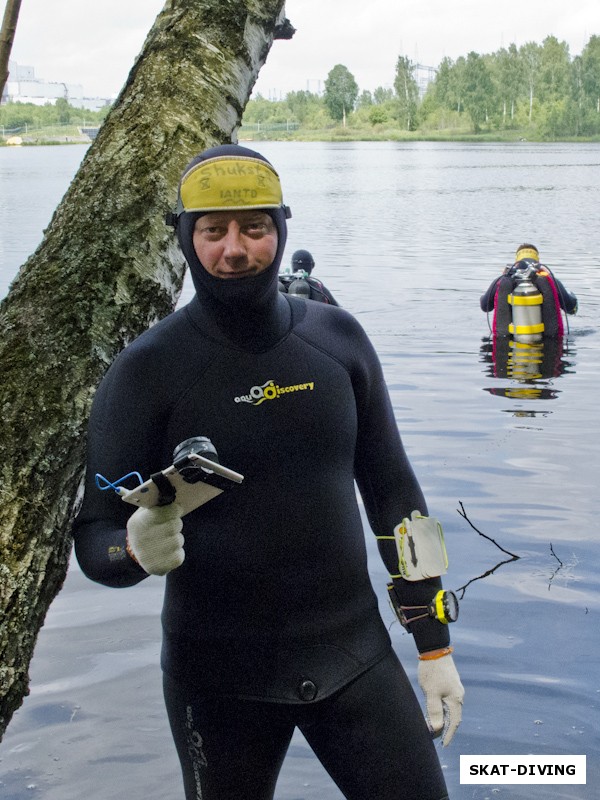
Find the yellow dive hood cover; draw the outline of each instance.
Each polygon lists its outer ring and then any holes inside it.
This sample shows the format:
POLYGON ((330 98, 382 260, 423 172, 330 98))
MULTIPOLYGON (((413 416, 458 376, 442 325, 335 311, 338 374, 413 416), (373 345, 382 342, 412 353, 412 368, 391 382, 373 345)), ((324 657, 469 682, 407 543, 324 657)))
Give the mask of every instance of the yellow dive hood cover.
POLYGON ((210 212, 214 211, 279 208, 283 205, 282 190, 278 174, 270 165, 261 160, 248 157, 220 156, 199 163, 193 166, 181 181, 180 198, 185 212, 210 212))

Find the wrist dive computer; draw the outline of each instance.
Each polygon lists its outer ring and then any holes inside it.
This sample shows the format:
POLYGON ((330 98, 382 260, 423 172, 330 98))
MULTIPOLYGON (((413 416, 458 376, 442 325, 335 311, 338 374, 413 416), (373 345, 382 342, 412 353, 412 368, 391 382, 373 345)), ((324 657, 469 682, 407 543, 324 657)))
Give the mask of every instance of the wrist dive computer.
POLYGON ((440 589, 427 605, 405 606, 401 604, 396 593, 394 585, 390 582, 388 589, 391 603, 401 624, 408 630, 408 626, 414 621, 428 617, 437 620, 443 624, 448 624, 457 620, 459 612, 459 605, 458 600, 454 592, 440 589))

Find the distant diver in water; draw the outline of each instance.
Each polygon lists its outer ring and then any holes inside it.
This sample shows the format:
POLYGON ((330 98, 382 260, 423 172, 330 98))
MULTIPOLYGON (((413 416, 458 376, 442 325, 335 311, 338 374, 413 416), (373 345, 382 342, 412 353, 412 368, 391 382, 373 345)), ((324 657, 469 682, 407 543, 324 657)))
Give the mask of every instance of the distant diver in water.
POLYGON ((308 250, 300 249, 293 253, 291 261, 291 269, 283 271, 279 274, 279 291, 324 303, 337 306, 339 305, 329 290, 318 280, 311 275, 315 262, 312 255, 308 250))
POLYGON ((562 374, 567 366, 564 360, 565 332, 562 313, 575 314, 577 310, 577 299, 552 273, 548 267, 540 263, 538 248, 526 242, 517 248, 515 262, 507 266, 502 275, 495 279, 480 300, 481 309, 486 312, 494 311, 491 336, 482 347, 483 360, 491 364, 489 375, 502 379, 510 379, 511 386, 491 388, 491 393, 519 399, 551 399, 556 396, 556 390, 547 387, 545 382, 562 374))
POLYGON ((568 314, 576 314, 578 305, 577 298, 552 273, 550 269, 539 262, 539 251, 533 244, 524 243, 517 248, 515 262, 507 267, 499 277, 494 280, 480 299, 481 309, 486 312, 495 311, 491 328, 495 336, 516 336, 521 341, 537 341, 544 337, 555 337, 564 335, 564 327, 561 310, 568 314))

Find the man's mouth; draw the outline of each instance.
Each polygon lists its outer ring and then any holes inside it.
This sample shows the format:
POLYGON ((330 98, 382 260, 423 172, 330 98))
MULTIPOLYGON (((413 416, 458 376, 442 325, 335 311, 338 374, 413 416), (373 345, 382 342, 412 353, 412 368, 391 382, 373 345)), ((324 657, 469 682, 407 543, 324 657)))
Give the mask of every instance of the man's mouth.
POLYGON ((248 277, 254 274, 255 270, 251 268, 244 268, 246 269, 231 271, 220 271, 218 276, 224 279, 232 279, 239 278, 248 277))

